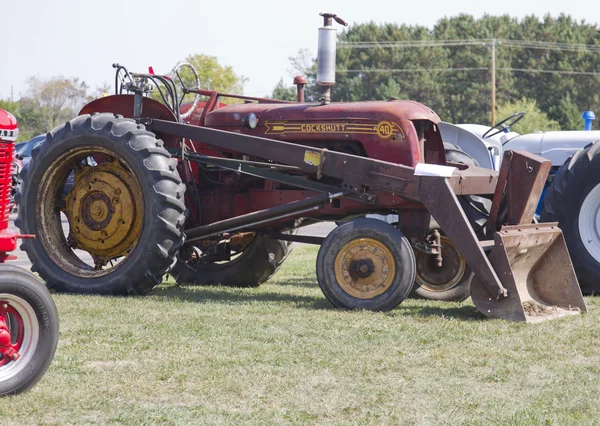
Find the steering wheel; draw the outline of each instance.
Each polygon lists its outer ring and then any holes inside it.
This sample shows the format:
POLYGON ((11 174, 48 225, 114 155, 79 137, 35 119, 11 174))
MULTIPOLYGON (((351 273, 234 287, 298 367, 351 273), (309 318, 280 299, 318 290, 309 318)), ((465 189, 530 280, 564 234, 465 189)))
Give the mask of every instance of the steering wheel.
POLYGON ((509 132, 510 128, 524 117, 526 113, 524 112, 518 112, 506 118, 492 127, 482 135, 483 139, 493 136, 503 132, 509 132), (493 132, 496 128, 498 131, 493 132))
MULTIPOLYGON (((196 87, 200 87, 200 81, 199 76, 194 66, 188 62, 178 62, 175 66, 171 71, 169 75, 174 82, 176 77, 177 78, 182 87, 184 92, 181 97, 182 101, 187 89, 179 73, 182 68, 189 68, 192 72, 194 76, 196 87)), ((191 106, 186 113, 179 115, 184 119, 189 117, 193 113, 197 106, 200 99, 200 95, 196 94, 193 102, 191 106)))

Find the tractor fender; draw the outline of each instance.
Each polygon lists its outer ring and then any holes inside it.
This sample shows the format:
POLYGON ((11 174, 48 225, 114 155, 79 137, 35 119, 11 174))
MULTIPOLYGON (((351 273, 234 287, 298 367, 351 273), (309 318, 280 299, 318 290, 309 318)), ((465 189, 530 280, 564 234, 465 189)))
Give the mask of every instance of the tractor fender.
POLYGON ((488 148, 488 145, 477 135, 469 130, 453 124, 445 122, 438 123, 443 142, 455 144, 477 161, 480 167, 491 169, 494 169, 488 148))
MULTIPOLYGON (((106 112, 122 115, 127 118, 133 118, 134 104, 134 95, 112 95, 99 98, 92 101, 84 106, 79 113, 79 115, 106 112)), ((177 120, 171 110, 161 103, 153 99, 145 97, 143 99, 142 112, 142 116, 146 118, 153 118, 176 122, 177 120)), ((157 136, 162 139, 166 146, 173 147, 177 147, 177 137, 170 135, 157 133, 157 136)))

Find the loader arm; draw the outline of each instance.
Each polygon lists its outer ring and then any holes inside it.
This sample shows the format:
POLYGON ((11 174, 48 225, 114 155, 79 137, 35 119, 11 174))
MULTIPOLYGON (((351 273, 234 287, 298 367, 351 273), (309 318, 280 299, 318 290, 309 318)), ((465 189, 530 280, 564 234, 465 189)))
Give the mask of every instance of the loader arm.
MULTIPOLYGON (((415 173, 415 169, 411 167, 323 149, 318 149, 297 144, 168 121, 152 119, 143 123, 152 130, 194 140, 200 140, 206 144, 270 160, 275 162, 293 166, 314 175, 319 179, 324 176, 342 179, 341 190, 359 194, 365 201, 376 202, 368 191, 375 188, 391 192, 408 199, 422 202, 436 219, 444 231, 452 240, 461 254, 494 299, 506 297, 507 292, 495 273, 464 212, 457 199, 456 194, 493 194, 496 188, 498 173, 492 170, 475 167, 460 170, 456 168, 441 166, 432 166, 436 169, 450 174, 448 178, 436 176, 421 176, 415 173)), ((189 233, 193 235, 197 232, 192 228, 189 233)))

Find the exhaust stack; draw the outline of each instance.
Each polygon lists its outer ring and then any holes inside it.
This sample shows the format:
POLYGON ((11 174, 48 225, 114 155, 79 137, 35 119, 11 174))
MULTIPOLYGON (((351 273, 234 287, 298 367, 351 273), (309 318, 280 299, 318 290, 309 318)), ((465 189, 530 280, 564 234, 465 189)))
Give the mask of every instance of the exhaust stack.
POLYGON ((318 45, 317 72, 317 84, 322 86, 322 95, 320 99, 322 105, 329 104, 331 99, 330 94, 331 87, 335 82, 336 54, 337 29, 332 26, 334 18, 338 24, 345 26, 349 25, 335 14, 329 13, 319 13, 324 19, 323 27, 319 28, 318 45))

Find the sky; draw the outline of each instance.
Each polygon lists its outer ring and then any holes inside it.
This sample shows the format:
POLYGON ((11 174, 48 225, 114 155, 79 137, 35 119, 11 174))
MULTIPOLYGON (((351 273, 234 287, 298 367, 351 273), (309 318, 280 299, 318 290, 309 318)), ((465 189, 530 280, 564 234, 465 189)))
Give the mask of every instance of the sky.
POLYGON ((132 71, 144 72, 152 65, 156 73, 168 73, 175 64, 190 54, 200 53, 216 56, 220 64, 231 66, 237 74, 247 78, 244 93, 253 96, 264 96, 270 94, 281 77, 291 85, 289 57, 297 54, 300 49, 309 48, 316 58, 317 30, 323 24, 319 12, 334 12, 351 24, 373 21, 377 23, 389 22, 424 25, 431 28, 439 19, 465 13, 480 17, 485 13, 496 15, 508 14, 517 17, 568 14, 579 21, 600 24, 600 3, 589 0, 510 0, 494 1, 428 0, 424 2, 392 0, 305 0, 301 2, 261 0, 170 0, 0 0, 0 99, 10 99, 12 93, 15 100, 25 94, 27 78, 34 75, 44 79, 54 76, 77 77, 86 82, 93 89, 107 84, 112 87, 114 79, 112 64, 118 61, 132 71))

